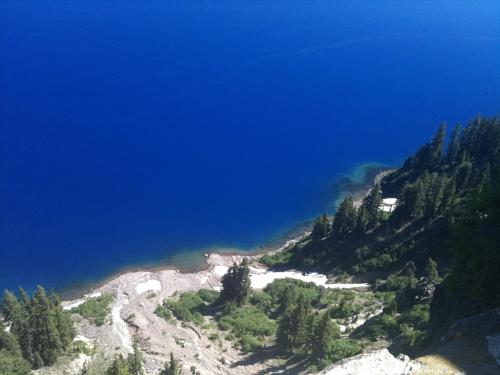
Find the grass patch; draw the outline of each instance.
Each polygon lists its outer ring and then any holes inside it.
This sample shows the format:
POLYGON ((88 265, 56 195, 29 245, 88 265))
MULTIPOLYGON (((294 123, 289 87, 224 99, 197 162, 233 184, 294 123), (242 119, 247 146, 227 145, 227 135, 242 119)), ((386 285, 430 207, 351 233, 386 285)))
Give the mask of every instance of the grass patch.
POLYGON ((184 322, 192 322, 197 325, 202 326, 204 322, 204 319, 201 313, 204 310, 208 304, 214 303, 219 297, 219 292, 208 289, 202 289, 197 292, 189 292, 183 293, 177 298, 171 298, 164 301, 162 305, 158 305, 155 310, 155 314, 168 320, 173 316, 184 322))
POLYGON ((110 305, 114 297, 110 294, 103 294, 98 297, 94 297, 89 299, 80 305, 71 309, 71 313, 77 313, 87 319, 93 321, 95 325, 99 326, 104 324, 107 316, 110 312, 110 305))

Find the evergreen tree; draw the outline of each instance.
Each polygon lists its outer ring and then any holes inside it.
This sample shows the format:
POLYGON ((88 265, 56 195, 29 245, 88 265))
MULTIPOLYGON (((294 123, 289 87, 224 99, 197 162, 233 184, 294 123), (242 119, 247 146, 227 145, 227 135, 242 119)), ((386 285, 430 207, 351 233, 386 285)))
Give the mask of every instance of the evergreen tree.
POLYGON ((451 135, 446 155, 446 161, 449 165, 457 161, 460 153, 460 135, 461 127, 458 123, 453 129, 451 135))
POLYGON ((307 345, 309 342, 309 338, 311 330, 312 317, 310 313, 310 306, 306 302, 303 295, 299 295, 298 300, 296 305, 292 305, 288 310, 286 314, 286 318, 281 320, 283 325, 281 328, 280 333, 282 337, 282 341, 286 346, 287 351, 294 352, 303 352, 307 349, 307 345))
POLYGON ((438 272, 437 269, 437 264, 433 259, 429 257, 427 262, 426 269, 426 277, 429 282, 436 282, 439 278, 438 272))
POLYGON ((119 355, 115 355, 115 357, 112 363, 106 372, 106 375, 132 375, 129 371, 128 365, 127 362, 121 354, 117 354, 119 355))
POLYGON ((60 297, 56 294, 52 292, 50 295, 51 307, 53 313, 55 318, 57 328, 63 348, 68 348, 72 344, 75 334, 75 330, 69 312, 63 310, 61 304, 60 297))
POLYGON ((431 141, 430 146, 430 157, 429 164, 432 165, 438 164, 441 160, 446 136, 446 124, 442 123, 434 135, 431 141))
POLYGON ((170 356, 170 361, 166 361, 164 368, 161 370, 159 375, 180 375, 181 373, 181 367, 179 363, 174 357, 173 353, 171 351, 170 356))
POLYGON ((323 238, 327 235, 329 231, 329 227, 328 218, 326 214, 323 214, 322 216, 317 219, 316 220, 311 233, 311 237, 316 240, 319 239, 323 238))
POLYGON ((63 346, 60 335, 57 329, 57 322, 54 312, 51 308, 51 304, 44 289, 40 286, 38 286, 32 298, 32 313, 30 318, 30 322, 33 338, 33 352, 41 358, 36 359, 36 367, 40 366, 40 359, 45 366, 50 366, 55 362, 58 356, 63 350, 63 346))
POLYGON ((362 205, 359 209, 357 213, 356 230, 356 232, 360 234, 364 234, 366 231, 368 227, 368 214, 366 208, 362 205))
POLYGON ((349 196, 344 199, 339 206, 334 216, 333 222, 332 229, 333 234, 338 235, 343 235, 351 232, 355 229, 356 225, 356 210, 353 203, 352 197, 349 196))
POLYGON ((370 191, 368 195, 364 199, 362 205, 365 208, 367 216, 367 224, 368 229, 373 228, 380 222, 381 216, 381 212, 380 207, 382 203, 382 194, 381 189, 379 184, 376 184, 370 191))
POLYGON ((137 339, 133 339, 133 351, 128 357, 128 363, 129 371, 131 375, 144 375, 143 363, 143 359, 141 351, 140 351, 137 339))
POLYGON ((29 375, 31 371, 29 364, 23 359, 22 354, 15 336, 5 331, 4 327, 0 323, 0 375, 29 375))
POLYGON ((29 362, 33 362, 32 349, 32 334, 30 326, 29 306, 23 306, 10 291, 5 291, 3 301, 3 314, 6 320, 11 321, 11 331, 18 339, 23 357, 29 362))
POLYGON ((231 266, 226 274, 222 278, 222 288, 220 298, 223 303, 234 302, 239 305, 244 304, 249 292, 251 283, 249 275, 250 272, 248 259, 244 258, 240 266, 235 263, 231 266))
POLYGON ((322 314, 321 318, 316 326, 315 325, 313 348, 313 355, 318 359, 323 358, 327 349, 332 341, 340 337, 340 328, 330 317, 329 311, 322 314))

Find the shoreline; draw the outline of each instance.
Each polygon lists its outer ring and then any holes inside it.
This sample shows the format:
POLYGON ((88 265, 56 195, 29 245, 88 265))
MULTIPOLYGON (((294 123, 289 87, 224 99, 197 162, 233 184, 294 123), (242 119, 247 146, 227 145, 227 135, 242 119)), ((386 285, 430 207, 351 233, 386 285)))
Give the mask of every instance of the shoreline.
MULTIPOLYGON (((260 246, 248 250, 240 249, 202 249, 190 251, 193 255, 203 257, 199 266, 183 266, 172 262, 172 258, 182 252, 174 253, 165 260, 149 265, 133 265, 117 270, 99 280, 64 286, 57 291, 63 301, 72 301, 86 297, 125 275, 135 273, 159 273, 163 271, 173 271, 180 274, 196 274, 208 271, 215 265, 209 261, 212 256, 230 259, 243 257, 256 258, 266 254, 271 254, 286 249, 291 243, 295 243, 306 237, 310 232, 314 224, 314 218, 300 222, 285 233, 260 246)), ((358 205, 375 184, 394 169, 377 163, 363 163, 354 168, 351 175, 342 176, 336 183, 339 193, 335 205, 347 195, 351 195, 358 205), (351 176, 358 173, 360 168, 363 175, 360 181, 351 176)))

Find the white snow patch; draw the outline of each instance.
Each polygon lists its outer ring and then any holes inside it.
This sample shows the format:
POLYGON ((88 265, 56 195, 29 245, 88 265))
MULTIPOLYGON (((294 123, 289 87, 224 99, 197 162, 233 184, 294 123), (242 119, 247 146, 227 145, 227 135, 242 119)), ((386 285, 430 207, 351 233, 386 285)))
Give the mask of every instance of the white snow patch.
POLYGON ((319 286, 323 286, 327 288, 349 289, 350 288, 364 288, 370 285, 366 283, 356 284, 327 284, 328 279, 326 275, 318 273, 304 273, 297 271, 271 271, 250 267, 250 272, 251 286, 256 289, 262 289, 277 279, 289 278, 298 279, 307 282, 311 282, 319 286))
POLYGON ((215 275, 223 277, 221 276, 224 276, 226 274, 229 268, 230 267, 219 265, 218 265, 214 267, 213 272, 215 275))
POLYGON ((148 291, 158 291, 162 289, 161 281, 152 279, 138 284, 135 289, 137 294, 141 294, 148 291))
POLYGON ((493 336, 489 336, 487 337, 488 343, 488 350, 490 353, 495 359, 498 365, 500 366, 500 334, 498 335, 493 336))

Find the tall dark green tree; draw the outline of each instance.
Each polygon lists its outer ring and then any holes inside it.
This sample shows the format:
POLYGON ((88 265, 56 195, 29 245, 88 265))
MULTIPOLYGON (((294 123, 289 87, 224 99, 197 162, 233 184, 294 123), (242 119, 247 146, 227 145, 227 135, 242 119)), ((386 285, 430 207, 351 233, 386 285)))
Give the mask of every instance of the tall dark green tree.
POLYGON ((381 216, 381 212, 380 207, 382 203, 382 194, 381 189, 379 183, 371 189, 369 193, 364 199, 362 205, 365 208, 367 216, 367 225, 369 229, 374 227, 380 222, 381 216))
POLYGON ((10 333, 6 332, 2 324, 0 324, 0 375, 29 375, 31 371, 29 364, 24 359, 15 336, 10 333))
POLYGON ((321 217, 317 218, 315 222, 311 233, 311 237, 316 240, 323 238, 328 234, 329 230, 329 225, 328 218, 326 214, 323 214, 321 217))
POLYGON ((450 141, 449 140, 446 156, 446 161, 448 164, 452 164, 459 160, 458 159, 460 152, 460 136, 461 128, 460 124, 457 124, 453 129, 451 134, 450 141))
POLYGON ((439 278, 437 267, 437 263, 431 258, 429 257, 427 261, 426 268, 426 277, 428 281, 432 282, 436 282, 439 278))
POLYGON ((344 235, 353 231, 356 227, 356 209, 353 203, 352 197, 348 196, 341 202, 334 216, 332 227, 332 233, 335 235, 344 235))
POLYGON ((170 361, 166 361, 166 362, 163 369, 161 370, 159 375, 180 375, 181 373, 181 367, 180 363, 176 360, 172 352, 170 354, 170 361))
POLYGON ((116 355, 115 355, 114 359, 110 366, 108 368, 106 372, 106 375, 131 375, 130 370, 129 372, 128 364, 124 357, 120 354, 116 355))
POLYGON ((223 303, 227 303, 232 302, 240 305, 244 303, 249 293, 251 283, 249 275, 250 272, 248 259, 244 258, 240 266, 235 263, 231 266, 226 274, 222 278, 222 288, 220 298, 223 303))
POLYGON ((127 360, 128 362, 129 371, 131 375, 144 375, 143 361, 143 357, 141 351, 140 351, 137 339, 133 339, 133 352, 129 355, 127 360))
POLYGON ((33 341, 32 348, 34 355, 40 358, 45 366, 51 366, 62 352, 64 347, 61 341, 61 337, 57 329, 57 321, 54 312, 51 308, 51 303, 44 289, 40 286, 38 286, 32 298, 32 313, 30 319, 30 324, 32 332, 33 341))
POLYGON ((313 335, 314 337, 312 349, 313 354, 318 360, 324 357, 329 346, 332 341, 340 337, 340 329, 338 325, 331 319, 328 311, 322 314, 315 328, 313 335))

